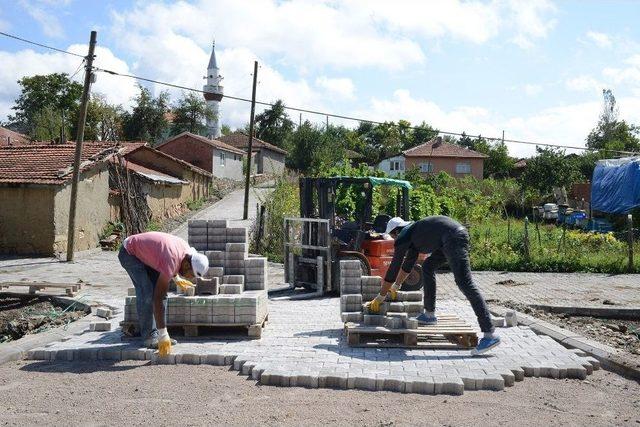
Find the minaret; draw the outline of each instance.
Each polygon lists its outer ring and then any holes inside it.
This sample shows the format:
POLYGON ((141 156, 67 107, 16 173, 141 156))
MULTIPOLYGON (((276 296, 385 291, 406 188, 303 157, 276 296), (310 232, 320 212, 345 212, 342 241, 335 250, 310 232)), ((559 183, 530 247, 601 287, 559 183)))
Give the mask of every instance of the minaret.
POLYGON ((223 88, 220 84, 222 79, 217 64, 215 53, 215 42, 214 40, 206 76, 207 84, 203 86, 204 96, 206 100, 208 109, 215 115, 210 119, 208 118, 206 123, 207 129, 207 138, 212 139, 220 137, 221 133, 219 107, 220 102, 223 96, 223 88))

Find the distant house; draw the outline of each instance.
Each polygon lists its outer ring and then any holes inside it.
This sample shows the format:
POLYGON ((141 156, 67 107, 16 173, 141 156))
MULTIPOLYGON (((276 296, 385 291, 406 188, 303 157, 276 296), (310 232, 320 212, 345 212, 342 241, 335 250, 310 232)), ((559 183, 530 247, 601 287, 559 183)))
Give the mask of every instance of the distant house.
POLYGON ((216 178, 227 178, 235 180, 241 180, 243 175, 243 160, 244 152, 237 148, 224 142, 214 139, 210 139, 188 132, 184 132, 167 140, 156 147, 157 150, 189 163, 212 174, 216 178))
MULTIPOLYGON (((112 162, 121 165, 141 180, 142 184, 142 190, 146 197, 146 201, 153 219, 162 219, 174 217, 185 211, 187 202, 208 196, 212 178, 210 173, 191 164, 154 149, 143 143, 122 143, 122 162, 113 157, 112 162)), ((120 220, 121 214, 121 195, 119 189, 115 187, 112 179, 109 202, 111 207, 111 220, 120 220)))
POLYGON ((404 151, 400 154, 383 160, 378 164, 378 168, 394 176, 417 167, 423 176, 439 173, 443 171, 454 177, 472 176, 478 179, 483 179, 484 159, 488 157, 481 153, 453 144, 445 142, 439 137, 422 144, 404 151))
MULTIPOLYGON (((278 175, 283 174, 285 167, 285 159, 288 152, 271 144, 257 138, 253 138, 252 145, 252 157, 255 167, 251 167, 257 174, 278 175)), ((218 137, 220 141, 233 146, 246 152, 248 148, 249 138, 247 134, 240 132, 236 132, 229 135, 218 137)))
POLYGON ((0 127, 0 147, 14 146, 31 144, 32 143, 31 139, 27 136, 23 134, 13 131, 3 127, 0 127))
MULTIPOLYGON (((2 205, 0 212, 0 253, 45 255, 50 256, 66 251, 71 185, 75 146, 71 144, 53 145, 32 145, 25 146, 0 147, 0 198, 2 205)), ((76 251, 97 247, 100 233, 110 218, 110 209, 108 204, 109 178, 107 163, 116 151, 113 147, 106 148, 102 145, 88 144, 83 148, 76 220, 76 251)))

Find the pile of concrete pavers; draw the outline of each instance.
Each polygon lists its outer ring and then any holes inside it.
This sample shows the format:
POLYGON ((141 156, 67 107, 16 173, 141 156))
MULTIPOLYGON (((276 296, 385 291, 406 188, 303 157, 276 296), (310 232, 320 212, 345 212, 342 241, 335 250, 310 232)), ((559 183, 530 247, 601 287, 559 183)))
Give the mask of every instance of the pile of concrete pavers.
MULTIPOLYGON (((247 229, 243 227, 229 228, 226 220, 190 220, 188 226, 188 243, 208 257, 210 267, 205 277, 197 280, 194 296, 182 295, 171 292, 168 297, 166 314, 168 326, 193 324, 202 325, 251 325, 262 324, 268 315, 267 280, 267 260, 263 257, 251 257, 248 253, 248 236, 247 229)), ((135 289, 130 289, 130 293, 125 302, 125 322, 137 322, 135 289)))
POLYGON ((382 278, 377 276, 363 276, 359 260, 342 260, 340 264, 340 286, 341 300, 340 307, 342 322, 357 323, 367 326, 379 326, 391 329, 415 329, 419 326, 416 318, 423 310, 423 295, 421 291, 415 291, 409 292, 399 291, 395 302, 387 301, 381 304, 380 312, 375 314, 369 314, 365 303, 370 301, 378 295, 382 284, 382 278))

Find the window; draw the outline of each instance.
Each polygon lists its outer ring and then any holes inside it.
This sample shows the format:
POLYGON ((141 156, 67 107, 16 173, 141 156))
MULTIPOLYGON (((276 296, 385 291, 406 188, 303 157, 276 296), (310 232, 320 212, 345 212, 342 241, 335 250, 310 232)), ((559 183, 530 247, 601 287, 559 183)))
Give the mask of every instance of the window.
POLYGON ((456 173, 461 174, 470 174, 471 172, 471 164, 466 162, 461 162, 456 164, 456 173))
POLYGON ((432 162, 427 162, 423 163, 420 163, 420 172, 425 173, 429 173, 433 172, 433 166, 432 162))
POLYGON ((400 160, 391 160, 390 163, 390 171, 399 171, 404 170, 404 162, 400 160))
POLYGON ((226 157, 225 153, 221 152, 220 153, 220 164, 221 166, 225 166, 226 157))

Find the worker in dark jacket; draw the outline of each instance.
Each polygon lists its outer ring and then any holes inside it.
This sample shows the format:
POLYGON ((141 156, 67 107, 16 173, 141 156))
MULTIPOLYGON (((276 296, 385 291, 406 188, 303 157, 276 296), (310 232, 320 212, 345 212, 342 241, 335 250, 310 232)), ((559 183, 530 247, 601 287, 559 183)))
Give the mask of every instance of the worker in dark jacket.
POLYGON ((486 303, 471 276, 469 253, 469 234, 461 224, 446 216, 431 216, 415 222, 405 221, 398 217, 390 219, 385 232, 395 239, 394 256, 387 272, 379 295, 369 303, 369 309, 373 312, 378 312, 381 304, 385 299, 388 292, 394 301, 397 293, 415 264, 419 253, 427 253, 431 255, 423 262, 424 305, 425 311, 416 318, 420 324, 429 325, 438 323, 435 314, 436 288, 435 272, 446 261, 454 275, 456 284, 469 301, 477 317, 483 336, 473 353, 481 354, 499 345, 500 339, 495 333, 486 303))

